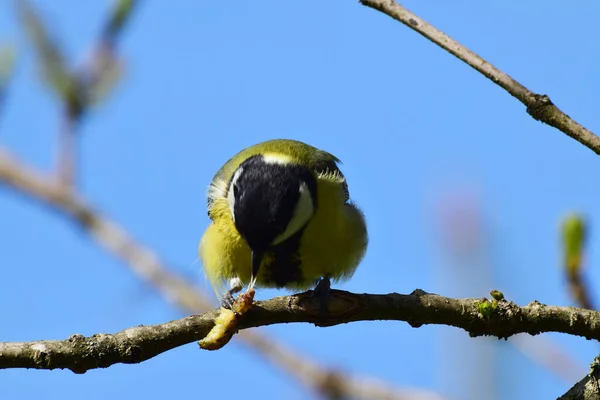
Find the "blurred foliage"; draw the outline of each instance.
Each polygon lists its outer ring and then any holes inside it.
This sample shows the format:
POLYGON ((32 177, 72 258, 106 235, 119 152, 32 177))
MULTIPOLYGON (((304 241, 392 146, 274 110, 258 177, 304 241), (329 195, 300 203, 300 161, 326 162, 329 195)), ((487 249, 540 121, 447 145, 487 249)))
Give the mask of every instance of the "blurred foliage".
POLYGON ((585 218, 578 214, 573 213, 566 216, 562 224, 563 253, 564 257, 564 266, 570 273, 579 272, 581 268, 585 247, 586 238, 588 229, 585 218))
POLYGON ((16 56, 16 49, 11 43, 7 43, 0 45, 0 91, 3 90, 8 83, 13 72, 15 64, 16 56))
POLYGON ((94 65, 90 68, 93 72, 91 77, 88 77, 88 102, 92 105, 96 105, 108 95, 120 80, 124 72, 124 64, 116 55, 114 48, 116 40, 120 35, 131 16, 134 8, 139 2, 139 0, 118 0, 112 10, 103 31, 93 63, 94 65))
POLYGON ((123 74, 124 70, 123 64, 118 58, 114 48, 117 39, 132 14, 134 7, 140 1, 130 0, 121 0, 117 1, 111 12, 88 64, 80 70, 70 68, 58 42, 50 32, 37 12, 27 0, 19 0, 17 3, 20 16, 26 31, 32 43, 38 59, 39 68, 46 83, 53 92, 63 101, 70 115, 74 118, 80 118, 87 108, 98 104, 107 97, 116 86, 123 74))
POLYGON ((119 0, 116 4, 112 12, 105 29, 103 35, 105 40, 112 40, 120 33, 126 22, 129 18, 133 9, 137 2, 138 1, 132 0, 119 0))
POLYGON ((120 80, 123 75, 124 69, 121 63, 117 62, 117 60, 112 60, 104 69, 104 71, 100 78, 89 88, 86 97, 88 105, 93 106, 100 104, 112 91, 120 80))
POLYGON ((20 0, 17 2, 19 14, 24 27, 33 44, 34 48, 39 59, 38 65, 41 71, 42 77, 51 89, 62 99, 69 98, 74 90, 73 88, 74 84, 73 80, 66 64, 65 58, 58 43, 49 33, 41 18, 27 0, 20 0))
POLYGON ((595 309, 591 298, 591 292, 582 274, 582 269, 588 232, 587 222, 583 216, 573 212, 564 218, 562 226, 563 248, 563 267, 565 271, 570 293, 572 297, 580 307, 588 309, 595 309))

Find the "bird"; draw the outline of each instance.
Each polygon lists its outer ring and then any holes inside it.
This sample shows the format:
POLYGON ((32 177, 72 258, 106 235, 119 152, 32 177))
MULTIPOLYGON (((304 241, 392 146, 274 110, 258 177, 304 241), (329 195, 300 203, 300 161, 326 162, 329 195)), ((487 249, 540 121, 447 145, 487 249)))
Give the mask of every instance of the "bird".
POLYGON ((366 253, 368 236, 364 213, 350 199, 348 184, 338 165, 342 162, 332 154, 296 140, 277 139, 263 142, 246 148, 232 157, 218 170, 208 188, 207 207, 210 223, 198 244, 198 254, 207 278, 224 308, 231 308, 235 295, 247 285, 247 291, 257 288, 272 288, 292 290, 304 290, 313 288, 323 303, 329 298, 331 282, 345 281, 351 277, 366 253))

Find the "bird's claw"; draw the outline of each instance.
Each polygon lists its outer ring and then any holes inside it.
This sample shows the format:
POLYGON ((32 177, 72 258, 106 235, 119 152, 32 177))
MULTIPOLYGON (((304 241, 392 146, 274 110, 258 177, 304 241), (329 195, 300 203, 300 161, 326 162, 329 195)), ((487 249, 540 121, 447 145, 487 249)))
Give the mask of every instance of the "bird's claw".
POLYGON ((315 288, 312 295, 313 298, 317 298, 319 303, 320 309, 320 313, 323 314, 327 313, 327 308, 329 301, 331 293, 331 282, 329 277, 326 276, 320 279, 315 288))
POLYGON ((221 307, 225 308, 226 309, 232 309, 235 299, 231 291, 227 291, 223 296, 221 302, 221 307))

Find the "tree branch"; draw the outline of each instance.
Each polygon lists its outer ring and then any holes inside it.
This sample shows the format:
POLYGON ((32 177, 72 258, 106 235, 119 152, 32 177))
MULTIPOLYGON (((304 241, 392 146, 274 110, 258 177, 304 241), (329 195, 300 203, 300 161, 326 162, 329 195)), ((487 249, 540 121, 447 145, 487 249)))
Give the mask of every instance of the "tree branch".
POLYGON ((475 53, 420 18, 393 0, 359 0, 362 4, 382 12, 417 32, 467 64, 504 89, 527 107, 527 111, 533 118, 556 128, 584 145, 596 153, 600 155, 600 138, 590 131, 575 121, 553 104, 548 96, 534 93, 514 79, 475 53))
MULTIPOLYGON (((84 372, 88 369, 106 367, 115 363, 131 363, 143 361, 174 347, 202 338, 201 331, 205 334, 212 326, 216 311, 151 327, 131 328, 114 335, 94 335, 90 339, 76 334, 65 341, 49 341, 26 343, 0 343, 0 368, 4 368, 4 361, 10 359, 25 363, 34 362, 35 366, 22 366, 36 368, 43 364, 73 362, 72 366, 50 366, 45 368, 69 368, 76 372, 84 372), (185 319, 191 325, 197 324, 197 331, 186 325, 185 319), (95 366, 87 366, 90 360, 95 366), (183 341, 177 345, 175 339, 183 341)), ((13 167, 15 163, 3 164, 3 160, 16 161, 0 150, 0 179, 5 179, 10 185, 65 214, 77 222, 111 252, 116 254, 132 265, 136 272, 164 292, 179 305, 189 309, 203 308, 207 304, 191 285, 165 270, 156 255, 138 244, 120 227, 98 214, 77 195, 61 192, 53 180, 25 167, 11 174, 1 167, 13 167), (33 173, 20 176, 23 171, 33 173), (184 293, 177 292, 184 288, 184 293)), ((406 23, 397 17, 381 10, 416 30, 470 65, 502 87, 528 107, 527 111, 536 119, 554 126, 598 153, 600 148, 600 138, 578 124, 553 105, 547 96, 535 94, 470 51, 416 17, 406 23), (438 42, 418 28, 430 28, 448 42, 438 42), (461 48, 468 53, 461 55, 461 48)), ((413 295, 431 307, 433 296, 447 302, 470 302, 468 316, 474 313, 479 316, 459 321, 457 326, 450 321, 448 325, 463 327, 473 335, 490 334, 500 337, 507 337, 520 331, 496 327, 494 320, 511 314, 507 321, 523 329, 523 321, 514 321, 521 311, 531 307, 544 309, 540 316, 530 310, 526 319, 531 324, 532 334, 564 327, 564 317, 569 313, 572 325, 583 325, 569 333, 597 339, 596 325, 597 315, 582 315, 582 310, 543 306, 537 303, 522 308, 503 302, 495 303, 449 299, 416 291, 413 295), (550 328, 536 331, 536 323, 548 323, 550 328), (557 309, 562 318, 551 318, 557 309)), ((321 320, 308 309, 285 310, 285 299, 290 299, 286 307, 298 306, 292 300, 303 295, 273 299, 284 300, 276 309, 269 309, 269 302, 258 303, 249 314, 257 313, 258 317, 265 318, 274 312, 278 315, 300 315, 298 320, 268 322, 267 318, 263 324, 286 322, 310 322, 324 326, 353 321, 368 316, 371 305, 366 300, 352 296, 371 297, 375 295, 354 295, 344 292, 335 292, 344 302, 358 302, 352 306, 358 319, 346 319, 351 310, 341 307, 341 317, 336 310, 327 320, 321 320), (257 311, 255 307, 267 307, 257 311)), ((449 309, 441 308, 426 318, 412 318, 407 303, 398 308, 398 320, 405 320, 415 327, 428 323, 447 323, 441 320, 428 322, 427 318, 434 318, 437 313, 448 316, 449 309)), ((317 366, 308 368, 313 385, 333 385, 339 377, 336 373, 317 366), (329 378, 318 381, 314 377, 324 373, 329 378)), ((381 297, 396 296, 390 300, 378 300, 380 306, 396 307, 397 296, 410 297, 392 294, 381 297)), ((403 8, 392 1, 362 1, 366 6, 378 3, 386 6, 403 8)), ((353 384, 361 386, 358 382, 344 382, 340 391, 351 394, 353 384)), ((385 319, 386 312, 381 310, 381 316, 375 312, 370 319, 385 319)), ((252 335, 265 349, 266 340, 257 335, 252 335)), ((322 388, 321 393, 327 393, 327 388, 322 388)), ((272 360, 280 357, 271 355, 272 360)), ((334 394, 339 391, 330 388, 334 394)), ((301 376, 296 370, 295 376, 301 376)))
POLYGON ((215 310, 208 313, 194 316, 158 325, 133 327, 114 334, 97 334, 90 337, 85 337, 81 335, 74 335, 63 341, 48 341, 5 343, 0 343, 0 368, 69 369, 76 373, 84 373, 91 369, 108 367, 117 363, 129 364, 142 362, 166 351, 186 344, 200 338, 210 330, 213 320, 219 315, 215 310))
POLYGON ((597 356, 591 364, 589 373, 582 380, 577 383, 566 393, 557 400, 600 400, 600 356, 597 356))
MULTIPOLYGON (((600 155, 600 138, 592 132, 575 121, 553 104, 548 96, 534 93, 513 78, 458 42, 420 18, 393 0, 360 0, 360 3, 383 13, 398 21, 420 34, 482 74, 496 84, 501 87, 527 107, 526 111, 535 119, 554 127, 581 143, 596 153, 600 155)), ((600 400, 600 372, 600 368, 596 367, 581 381, 560 399, 593 399, 600 400)), ((584 286, 580 285, 570 277, 570 288, 574 291, 579 302, 589 305, 588 297, 584 296, 587 292, 584 286)))
MULTIPOLYGON (((96 242, 110 253, 122 259, 134 273, 161 293, 166 299, 180 308, 193 313, 201 312, 212 308, 211 302, 184 279, 178 276, 162 262, 156 253, 140 244, 117 223, 110 220, 94 209, 81 197, 75 192, 60 184, 55 177, 43 173, 25 164, 5 150, 0 147, 0 184, 4 184, 19 193, 65 216, 67 220, 80 225, 96 242)), ((420 389, 416 390, 400 389, 376 380, 359 376, 351 376, 336 369, 320 365, 303 355, 295 354, 288 348, 262 333, 243 331, 238 336, 248 347, 290 373, 293 378, 324 396, 333 393, 347 397, 359 397, 371 399, 389 399, 439 400, 439 396, 420 389)), ((0 345, 0 359, 7 357, 23 360, 29 357, 46 358, 48 356, 36 355, 35 350, 47 348, 10 344, 12 345, 0 345)), ((195 340, 192 338, 179 345, 195 340)), ((104 365, 98 362, 96 368, 104 365)))
MULTIPOLYGON (((324 327, 357 321, 388 320, 405 321, 415 328, 427 324, 440 324, 462 328, 472 336, 487 335, 506 338, 518 333, 538 334, 544 332, 560 332, 600 340, 600 312, 569 307, 548 306, 535 302, 523 307, 503 300, 453 299, 417 290, 408 295, 392 293, 384 295, 358 294, 334 290, 328 308, 328 315, 322 316, 318 303, 310 291, 295 295, 280 297, 265 301, 256 302, 250 310, 241 317, 238 325, 240 329, 283 323, 306 322, 324 327)), ((154 326, 141 326, 127 329, 114 335, 100 334, 86 338, 80 335, 75 335, 64 341, 46 341, 23 343, 0 343, 0 368, 32 368, 43 369, 66 368, 78 373, 83 373, 90 369, 107 367, 117 363, 139 363, 170 349, 204 338, 213 326, 219 310, 209 312, 154 326)), ((360 339, 368 342, 369 337, 360 339)))

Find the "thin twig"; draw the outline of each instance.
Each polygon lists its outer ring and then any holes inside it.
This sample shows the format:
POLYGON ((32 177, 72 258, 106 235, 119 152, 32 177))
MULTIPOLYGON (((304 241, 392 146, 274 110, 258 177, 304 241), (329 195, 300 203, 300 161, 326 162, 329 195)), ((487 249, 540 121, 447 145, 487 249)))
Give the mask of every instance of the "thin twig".
MULTIPOLYGON (((20 161, 6 150, 0 148, 0 184, 4 184, 31 199, 58 212, 79 225, 110 253, 123 260, 133 272, 158 291, 169 301, 180 308, 189 312, 197 313, 213 309, 212 303, 194 288, 187 280, 176 275, 174 271, 166 266, 152 250, 146 248, 129 235, 121 226, 103 216, 75 192, 68 191, 52 177, 34 169, 20 161)), ((326 389, 317 383, 325 376, 337 376, 337 388, 347 396, 357 393, 365 393, 365 398, 374 399, 407 399, 399 394, 405 392, 370 378, 350 376, 339 371, 321 366, 307 358, 299 355, 292 356, 293 352, 266 335, 243 330, 237 337, 248 347, 286 370, 301 383, 314 382, 308 385, 320 393, 326 389), (277 352, 263 350, 278 348, 277 352)), ((428 393, 415 390, 410 394, 421 393, 423 399, 436 398, 428 393)))
POLYGON ((568 285, 570 294, 578 305, 583 308, 591 309, 595 309, 591 299, 589 287, 587 283, 580 270, 568 269, 566 272, 568 285))
MULTIPOLYGON (((503 300, 491 302, 474 299, 454 299, 416 290, 408 295, 394 293, 382 295, 368 294, 356 294, 343 291, 333 290, 325 317, 311 291, 290 296, 284 296, 265 301, 255 302, 251 309, 240 317, 239 330, 275 324, 299 322, 310 323, 323 327, 358 321, 392 320, 408 322, 414 329, 426 324, 446 325, 461 328, 473 337, 488 335, 504 339, 519 333, 534 335, 544 332, 560 332, 600 341, 600 312, 569 307, 548 306, 535 302, 523 307, 503 300), (492 306, 483 307, 486 303, 492 306)), ((107 367, 119 363, 140 363, 166 351, 205 337, 214 325, 220 311, 215 310, 159 325, 133 327, 113 335, 99 334, 87 338, 77 334, 64 341, 45 341, 22 343, 0 343, 0 368, 32 368, 43 369, 66 368, 78 373, 83 373, 90 369, 107 367)), ((360 342, 367 343, 373 338, 363 337, 360 342)))
POLYGON ((590 131, 575 121, 553 104, 548 96, 534 93, 507 74, 496 67, 475 53, 420 18, 393 0, 359 0, 362 4, 384 13, 417 32, 467 64, 504 89, 527 107, 527 111, 533 118, 556 128, 584 145, 596 153, 600 155, 600 138, 590 131))
POLYGON ((57 168, 57 175, 61 185, 70 190, 76 185, 76 172, 78 169, 78 147, 77 126, 80 120, 79 113, 73 111, 67 106, 61 122, 62 125, 59 134, 59 138, 56 158, 58 163, 57 168))

